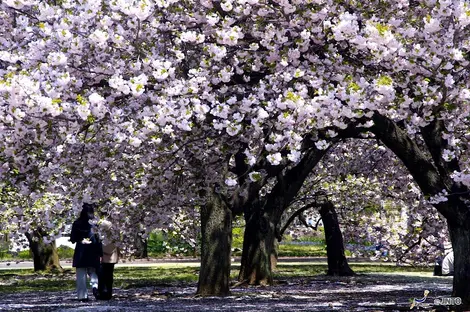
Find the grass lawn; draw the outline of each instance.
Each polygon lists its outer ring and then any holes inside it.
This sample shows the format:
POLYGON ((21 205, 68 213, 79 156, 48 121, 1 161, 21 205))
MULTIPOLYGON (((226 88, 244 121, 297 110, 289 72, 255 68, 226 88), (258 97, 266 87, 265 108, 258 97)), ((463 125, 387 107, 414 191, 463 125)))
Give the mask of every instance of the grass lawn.
POLYGON ((280 244, 278 251, 280 257, 326 257, 326 249, 323 244, 315 245, 298 245, 286 243, 287 244, 280 244))
MULTIPOLYGON (((326 249, 324 244, 320 242, 313 244, 297 244, 293 242, 284 242, 279 245, 278 252, 280 257, 326 257, 326 249)), ((0 260, 5 261, 32 261, 32 256, 28 250, 21 251, 17 253, 8 252, 8 249, 4 246, 0 246, 0 260)), ((195 257, 194 253, 184 254, 174 254, 162 251, 157 251, 150 249, 148 256, 152 258, 167 258, 170 256, 186 256, 195 257)), ((69 259, 73 257, 73 249, 66 246, 60 246, 58 249, 58 254, 60 259, 69 259)), ((242 247, 241 242, 233 245, 234 250, 231 254, 236 257, 240 257, 242 253, 241 250, 242 247)))
MULTIPOLYGON (((147 286, 167 284, 175 286, 180 285, 186 285, 197 282, 199 270, 199 267, 193 265, 189 266, 183 263, 177 264, 157 264, 153 266, 139 267, 131 267, 117 266, 115 272, 115 287, 123 289, 135 288, 147 286)), ((11 269, 7 270, 0 270, 0 293, 7 293, 38 290, 49 291, 71 290, 75 289, 75 270, 71 269, 66 270, 62 273, 53 274, 51 273, 36 273, 31 269, 11 269)), ((281 280, 302 277, 309 278, 325 274, 327 267, 325 264, 312 263, 285 263, 278 266, 274 273, 275 280, 281 280)), ((432 268, 426 267, 399 267, 388 264, 356 264, 352 263, 351 266, 356 273, 375 273, 379 272, 394 273, 406 273, 410 272, 421 273, 428 275, 432 273, 432 268)), ((233 265, 231 273, 231 279, 236 281, 239 269, 239 265, 233 265)))
MULTIPOLYGON (((278 256, 281 257, 326 257, 326 248, 323 243, 309 244, 298 244, 291 242, 284 242, 278 245, 278 256)), ((232 253, 233 256, 239 257, 242 255, 241 246, 235 245, 235 249, 232 253)))

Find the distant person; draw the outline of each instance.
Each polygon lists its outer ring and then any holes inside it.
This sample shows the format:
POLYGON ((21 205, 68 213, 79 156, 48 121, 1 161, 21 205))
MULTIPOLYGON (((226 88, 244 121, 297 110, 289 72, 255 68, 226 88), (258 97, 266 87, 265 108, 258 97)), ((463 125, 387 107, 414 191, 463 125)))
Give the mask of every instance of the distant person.
POLYGON ((92 224, 94 219, 94 204, 84 203, 79 217, 73 224, 70 239, 72 243, 76 243, 73 258, 73 262, 72 266, 76 268, 76 283, 78 299, 83 302, 88 301, 87 278, 88 274, 90 277, 90 282, 94 296, 96 296, 98 292, 98 280, 97 271, 100 265, 100 258, 103 254, 102 246, 97 231, 96 226, 92 224))
POLYGON ((441 243, 439 247, 443 250, 445 257, 439 256, 436 259, 434 269, 434 276, 451 275, 453 274, 453 262, 453 252, 452 245, 450 241, 448 241, 441 243), (446 263, 445 274, 443 271, 443 266, 444 258, 447 257, 446 263), (452 270, 449 269, 452 268, 452 270))
POLYGON ((119 252, 117 247, 115 243, 112 239, 112 235, 113 227, 111 222, 105 219, 100 221, 99 228, 103 238, 102 240, 103 246, 103 255, 101 263, 101 268, 99 276, 99 287, 98 295, 97 299, 105 300, 109 300, 112 298, 113 288, 113 281, 114 265, 118 262, 119 258, 119 252))
POLYGON ((434 270, 433 275, 436 276, 442 276, 442 259, 441 257, 437 257, 435 261, 434 270))
POLYGON ((454 274, 454 255, 453 251, 451 251, 445 256, 442 262, 442 275, 447 276, 453 276, 454 274))

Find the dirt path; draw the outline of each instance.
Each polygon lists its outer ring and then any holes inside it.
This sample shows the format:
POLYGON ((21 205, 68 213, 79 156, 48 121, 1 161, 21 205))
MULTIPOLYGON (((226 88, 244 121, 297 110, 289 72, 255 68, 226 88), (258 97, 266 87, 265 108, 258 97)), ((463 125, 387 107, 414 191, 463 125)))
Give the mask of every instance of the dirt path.
POLYGON ((450 296, 452 285, 452 279, 448 277, 437 277, 378 273, 376 274, 364 274, 348 278, 331 278, 323 275, 310 278, 296 278, 280 281, 278 285, 270 287, 234 287, 230 296, 223 298, 198 298, 194 296, 196 284, 174 285, 158 285, 146 287, 115 290, 115 296, 110 302, 92 300, 87 303, 77 302, 74 291, 42 292, 29 292, 9 294, 3 294, 0 300, 0 311, 59 311, 68 312, 91 311, 170 311, 174 312, 225 311, 283 311, 287 312, 310 311, 410 311, 410 299, 423 297, 424 290, 430 290, 429 295, 421 308, 433 308, 439 311, 447 311, 447 307, 433 305, 436 299, 450 296))

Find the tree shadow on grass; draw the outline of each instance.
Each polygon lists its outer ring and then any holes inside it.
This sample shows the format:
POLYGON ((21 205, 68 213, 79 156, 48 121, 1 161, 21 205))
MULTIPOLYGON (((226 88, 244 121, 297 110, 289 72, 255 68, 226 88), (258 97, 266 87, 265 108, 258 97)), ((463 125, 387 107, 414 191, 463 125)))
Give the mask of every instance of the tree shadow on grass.
MULTIPOLYGON (((93 300, 87 303, 80 303, 75 298, 73 274, 62 276, 63 280, 34 280, 31 274, 30 285, 36 285, 36 289, 31 288, 22 292, 2 292, 0 299, 0 311, 62 311, 66 312, 91 311, 173 311, 197 311, 283 311, 287 312, 312 311, 410 311, 411 298, 422 298, 425 289, 430 291, 427 301, 429 309, 433 308, 439 311, 447 311, 447 307, 432 306, 434 299, 451 295, 452 278, 414 275, 406 275, 406 272, 394 274, 390 273, 369 273, 348 277, 333 277, 320 274, 309 276, 298 276, 280 275, 274 286, 242 286, 232 287, 230 296, 222 298, 199 298, 195 296, 196 282, 192 280, 192 276, 197 277, 198 269, 188 268, 165 271, 147 269, 117 270, 117 280, 114 299, 105 302, 93 300), (188 281, 178 280, 163 281, 169 275, 178 273, 191 275, 188 281), (46 281, 50 286, 48 291, 38 291, 46 281), (162 274, 161 278, 155 278, 158 274, 162 274)), ((4 282, 9 279, 0 279, 4 282)))

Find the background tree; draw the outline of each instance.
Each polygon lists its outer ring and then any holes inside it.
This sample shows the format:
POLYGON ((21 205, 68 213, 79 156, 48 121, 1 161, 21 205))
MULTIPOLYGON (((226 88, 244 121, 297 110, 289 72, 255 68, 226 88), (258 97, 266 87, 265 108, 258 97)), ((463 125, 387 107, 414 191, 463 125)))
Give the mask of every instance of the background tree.
POLYGON ((66 215, 67 208, 61 205, 65 202, 60 195, 47 193, 43 194, 37 194, 34 201, 29 197, 24 196, 15 192, 13 188, 4 186, 2 192, 0 203, 0 211, 2 215, 0 219, 4 233, 7 233, 11 243, 15 242, 18 247, 29 248, 33 258, 34 268, 35 271, 48 270, 62 270, 59 260, 55 242, 55 238, 62 235, 65 230, 67 223, 67 219, 66 215))

